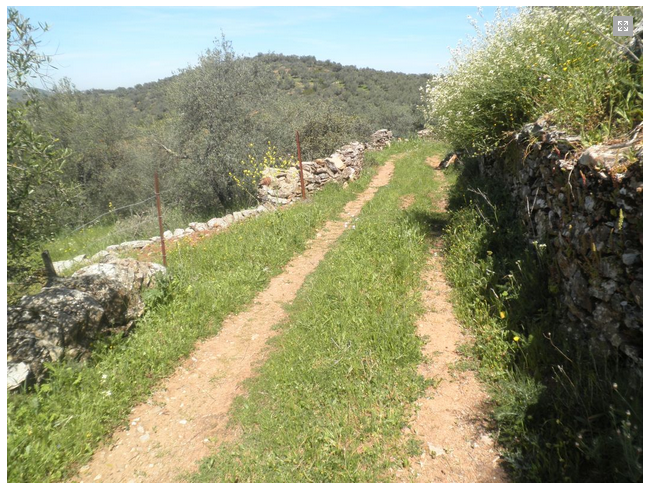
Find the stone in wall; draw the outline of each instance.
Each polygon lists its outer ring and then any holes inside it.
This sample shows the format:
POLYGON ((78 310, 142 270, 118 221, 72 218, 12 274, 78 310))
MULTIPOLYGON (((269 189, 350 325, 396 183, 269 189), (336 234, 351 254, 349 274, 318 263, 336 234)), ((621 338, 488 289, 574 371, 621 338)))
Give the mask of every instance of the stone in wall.
MULTIPOLYGON (((328 157, 316 159, 315 161, 302 163, 306 192, 314 192, 329 182, 333 181, 344 184, 359 177, 362 169, 365 149, 381 149, 390 144, 392 133, 386 130, 380 130, 372 135, 372 141, 369 145, 358 142, 352 142, 340 148, 328 157)), ((298 168, 292 168, 285 170, 274 168, 266 168, 263 173, 258 189, 258 197, 261 202, 277 205, 287 204, 301 197, 301 187, 298 168)))
POLYGON ((373 149, 380 150, 391 144, 392 136, 393 138, 392 132, 386 129, 382 129, 375 132, 371 137, 370 148, 373 149))

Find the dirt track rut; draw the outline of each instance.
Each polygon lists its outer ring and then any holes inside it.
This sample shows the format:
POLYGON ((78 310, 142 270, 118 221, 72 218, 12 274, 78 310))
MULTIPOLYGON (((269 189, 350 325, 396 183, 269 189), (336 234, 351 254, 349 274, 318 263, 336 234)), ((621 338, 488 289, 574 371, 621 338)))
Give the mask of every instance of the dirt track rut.
MULTIPOLYGON (((418 320, 417 329, 419 336, 428 338, 422 350, 427 361, 420 365, 419 372, 424 377, 435 381, 422 398, 417 401, 417 412, 405 433, 413 433, 422 443, 424 451, 411 459, 409 468, 398 471, 397 480, 403 482, 450 482, 454 483, 507 482, 500 455, 489 430, 487 418, 489 397, 473 372, 455 368, 462 357, 458 351, 458 346, 468 341, 454 315, 450 296, 451 290, 445 279, 442 268, 443 256, 441 230, 434 237, 435 243, 430 253, 423 277, 426 285, 421 298, 427 312, 418 320)), ((446 212, 446 201, 433 199, 431 209, 441 212, 446 212)), ((429 158, 427 163, 435 169, 439 163, 438 158, 429 158)), ((444 177, 437 169, 433 174, 443 185, 444 177)))

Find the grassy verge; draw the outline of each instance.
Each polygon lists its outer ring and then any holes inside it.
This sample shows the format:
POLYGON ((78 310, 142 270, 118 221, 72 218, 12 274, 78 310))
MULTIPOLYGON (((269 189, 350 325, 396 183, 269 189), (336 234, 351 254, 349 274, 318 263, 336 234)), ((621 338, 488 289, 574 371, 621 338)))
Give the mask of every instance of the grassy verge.
POLYGON ((559 327, 556 298, 548 281, 546 251, 542 246, 532 247, 527 243, 506 189, 494 182, 480 179, 475 168, 468 165, 459 179, 451 200, 453 215, 446 234, 447 260, 447 276, 454 288, 457 316, 478 338, 470 354, 479 365, 481 375, 491 383, 496 406, 494 416, 499 432, 499 441, 506 449, 511 473, 515 481, 554 482, 637 482, 642 480, 642 383, 614 358, 595 358, 586 345, 559 327), (483 196, 468 189, 481 189, 483 196))
MULTIPOLYGON (((73 233, 68 232, 60 235, 50 242, 42 245, 43 249, 48 249, 54 261, 70 259, 83 253, 90 256, 104 249, 110 245, 120 244, 121 242, 139 239, 148 239, 153 236, 159 236, 159 229, 157 215, 155 208, 151 208, 145 212, 118 219, 111 223, 96 223, 73 233)), ((163 208, 163 220, 165 229, 185 228, 192 221, 203 222, 193 216, 189 216, 180 210, 171 208, 163 208)))
POLYGON ((424 164, 425 157, 440 151, 439 146, 415 142, 396 145, 375 157, 384 161, 393 154, 408 151, 406 157, 397 161, 395 174, 391 183, 379 190, 318 268, 307 280, 289 311, 289 319, 272 342, 273 351, 257 375, 247 383, 247 395, 237 398, 231 413, 232 419, 243 430, 240 439, 224 445, 211 457, 205 460, 194 482, 363 482, 388 480, 388 468, 405 464, 413 448, 419 453, 414 441, 405 441, 401 432, 411 413, 412 403, 422 392, 424 381, 416 372, 421 356, 421 340, 416 336, 415 321, 419 311, 420 272, 425 263, 428 246, 426 235, 433 220, 441 218, 430 214, 430 193, 438 190, 430 168, 424 164), (399 209, 400 196, 412 194, 416 200, 408 210, 399 209))
POLYGON ((293 206, 283 211, 263 215, 236 225, 192 247, 182 246, 168 255, 171 277, 149 295, 147 312, 139 322, 135 332, 125 339, 113 338, 97 346, 91 362, 85 365, 72 363, 52 365, 50 380, 32 392, 10 395, 8 400, 7 449, 8 478, 9 482, 38 482, 61 481, 74 474, 75 469, 86 461, 101 441, 126 419, 131 406, 146 398, 154 384, 173 371, 179 360, 190 352, 197 339, 217 333, 225 316, 240 309, 277 274, 293 255, 303 250, 306 242, 325 221, 335 217, 346 203, 367 186, 372 172, 368 170, 362 178, 345 189, 332 185, 315 195, 312 202, 293 206))

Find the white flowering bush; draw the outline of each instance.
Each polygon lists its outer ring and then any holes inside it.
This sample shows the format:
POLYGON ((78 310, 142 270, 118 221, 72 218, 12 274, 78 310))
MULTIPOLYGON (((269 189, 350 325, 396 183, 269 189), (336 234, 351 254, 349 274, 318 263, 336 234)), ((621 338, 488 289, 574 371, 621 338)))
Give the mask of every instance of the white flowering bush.
POLYGON ((442 74, 432 77, 422 91, 422 108, 429 126, 437 137, 451 143, 454 147, 479 151, 493 149, 502 139, 504 134, 551 111, 554 123, 591 139, 602 139, 625 130, 642 119, 642 60, 620 45, 629 43, 629 37, 611 37, 613 15, 632 15, 636 26, 642 19, 642 9, 633 7, 530 7, 509 15, 499 10, 493 22, 487 23, 481 31, 476 21, 472 20, 477 32, 476 36, 452 51, 452 61, 442 74))

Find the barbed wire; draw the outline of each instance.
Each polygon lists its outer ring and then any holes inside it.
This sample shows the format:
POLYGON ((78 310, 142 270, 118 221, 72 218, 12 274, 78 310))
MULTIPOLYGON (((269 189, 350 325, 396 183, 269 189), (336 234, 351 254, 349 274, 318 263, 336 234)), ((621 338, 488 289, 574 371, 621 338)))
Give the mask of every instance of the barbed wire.
POLYGON ((133 204, 126 205, 118 208, 112 209, 102 214, 74 229, 72 233, 76 232, 94 223, 100 219, 105 216, 116 212, 120 210, 140 205, 148 201, 155 199, 157 197, 154 195, 144 200, 133 204))
MULTIPOLYGON (((100 219, 105 216, 127 208, 134 207, 142 204, 156 198, 156 194, 143 200, 139 202, 122 206, 118 208, 112 209, 77 227, 70 232, 74 233, 92 224, 100 219)), ((171 188, 163 191, 161 191, 159 195, 163 195, 171 192, 171 188)), ((81 192, 85 194, 85 191, 81 192)))

